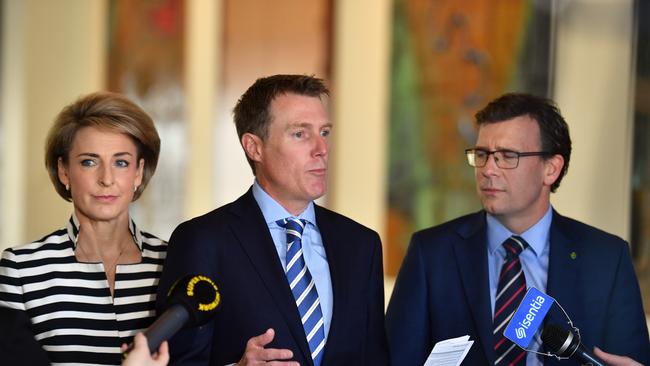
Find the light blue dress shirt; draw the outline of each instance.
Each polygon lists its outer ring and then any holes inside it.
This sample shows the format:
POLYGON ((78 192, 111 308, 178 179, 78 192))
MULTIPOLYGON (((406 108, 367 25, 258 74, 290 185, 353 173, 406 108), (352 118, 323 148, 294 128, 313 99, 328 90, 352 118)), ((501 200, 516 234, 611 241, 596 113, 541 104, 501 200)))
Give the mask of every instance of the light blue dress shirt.
MULTIPOLYGON (((307 207, 297 218, 307 220, 302 236, 302 246, 305 263, 310 272, 316 287, 324 320, 325 339, 327 339, 331 322, 333 306, 333 293, 330 273, 326 253, 316 221, 314 205, 311 201, 307 207)), ((252 190, 253 195, 261 210, 270 232, 279 258, 286 273, 286 232, 284 228, 277 225, 276 221, 294 216, 268 195, 255 180, 252 190)))
MULTIPOLYGON (((548 210, 539 221, 525 232, 520 235, 530 246, 520 254, 520 260, 526 279, 527 288, 534 287, 541 291, 546 292, 550 245, 550 239, 549 235, 552 218, 552 208, 550 204, 548 210)), ((491 308, 494 315, 495 300, 498 284, 498 279, 506 254, 502 244, 506 239, 515 234, 511 232, 493 216, 487 213, 488 262, 491 308)), ((527 365, 543 365, 542 361, 533 353, 527 353, 527 365)), ((537 351, 541 347, 541 340, 537 337, 530 347, 537 351)))

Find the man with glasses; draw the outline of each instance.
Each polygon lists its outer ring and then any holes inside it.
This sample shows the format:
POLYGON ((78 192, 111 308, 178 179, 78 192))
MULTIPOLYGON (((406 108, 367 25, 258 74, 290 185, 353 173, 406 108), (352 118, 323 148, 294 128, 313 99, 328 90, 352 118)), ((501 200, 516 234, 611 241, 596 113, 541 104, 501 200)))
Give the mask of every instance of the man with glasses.
MULTIPOLYGON (((387 313, 387 327, 392 365, 422 365, 436 342, 468 334, 475 341, 464 362, 469 365, 550 365, 559 363, 556 359, 538 357, 535 353, 527 353, 503 337, 503 330, 529 287, 534 287, 553 296, 566 311, 580 331, 582 343, 589 348, 597 346, 609 352, 631 357, 646 364, 650 364, 650 346, 638 283, 632 265, 628 244, 620 238, 558 214, 550 205, 550 194, 556 191, 569 166, 571 143, 567 124, 552 101, 527 94, 504 94, 476 114, 478 133, 476 146, 465 151, 469 165, 474 167, 477 191, 483 210, 414 234, 396 282, 387 313)), ((534 350, 542 350, 538 339, 530 346, 534 350)), ((564 360, 562 365, 572 364, 564 360)))

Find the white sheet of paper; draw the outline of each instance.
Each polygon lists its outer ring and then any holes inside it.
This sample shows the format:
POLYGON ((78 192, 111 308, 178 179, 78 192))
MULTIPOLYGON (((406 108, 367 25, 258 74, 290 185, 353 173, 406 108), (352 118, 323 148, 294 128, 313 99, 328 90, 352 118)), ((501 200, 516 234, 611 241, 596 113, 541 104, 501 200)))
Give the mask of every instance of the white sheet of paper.
POLYGON ((469 351, 474 342, 470 340, 468 335, 445 340, 436 343, 434 346, 424 365, 425 366, 459 366, 469 351))

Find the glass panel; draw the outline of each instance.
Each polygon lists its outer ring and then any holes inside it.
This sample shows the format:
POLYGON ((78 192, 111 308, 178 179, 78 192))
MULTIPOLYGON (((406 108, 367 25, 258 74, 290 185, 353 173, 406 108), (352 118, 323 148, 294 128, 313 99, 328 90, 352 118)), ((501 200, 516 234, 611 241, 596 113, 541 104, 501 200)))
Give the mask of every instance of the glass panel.
MULTIPOLYGON (((2 60, 5 58, 3 53, 4 49, 2 42, 2 31, 3 27, 2 22, 4 19, 4 0, 0 0, 0 96, 2 96, 2 88, 4 77, 1 72, 2 68, 2 60)), ((0 146, 4 146, 4 123, 1 113, 0 116, 0 146)), ((0 182, 4 182, 5 161, 3 156, 0 160, 0 182)), ((2 225, 5 221, 3 215, 4 211, 0 209, 0 232, 2 232, 2 225)), ((4 198, 2 193, 5 191, 0 190, 0 207, 3 207, 4 198)), ((0 110, 2 110, 2 102, 3 98, 0 97, 0 110)))
POLYGON ((240 96, 257 78, 281 73, 298 74, 312 74, 325 79, 330 77, 331 54, 330 50, 331 36, 331 0, 278 0, 274 1, 260 0, 224 0, 223 64, 222 83, 218 89, 221 100, 218 110, 214 139, 215 173, 215 191, 216 205, 221 205, 234 200, 246 191, 253 181, 252 174, 238 140, 233 120, 232 110, 240 96))
MULTIPOLYGON (((3 70, 2 66, 4 57, 4 51, 3 36, 2 32, 3 28, 4 6, 4 0, 0 0, 0 70, 3 70)), ((0 114, 0 146, 5 146, 4 135, 5 137, 4 124, 2 114, 0 114)), ((0 157, 0 182, 4 182, 5 166, 5 156, 0 157)), ((3 232, 3 226, 5 222, 4 214, 5 210, 0 210, 0 232, 3 232)), ((0 189, 0 207, 4 207, 4 191, 0 189)), ((3 110, 2 102, 4 99, 2 96, 3 91, 1 87, 0 88, 0 110, 3 110)), ((3 81, 4 77, 3 73, 0 71, 0 86, 4 85, 3 81)), ((7 243, 0 243, 0 249, 4 245, 7 243)))
POLYGON ((631 248, 645 306, 646 313, 650 315, 650 177, 650 147, 648 143, 650 139, 650 3, 643 1, 638 1, 636 18, 638 27, 636 71, 636 98, 634 108, 634 135, 632 184, 632 212, 631 235, 631 248))

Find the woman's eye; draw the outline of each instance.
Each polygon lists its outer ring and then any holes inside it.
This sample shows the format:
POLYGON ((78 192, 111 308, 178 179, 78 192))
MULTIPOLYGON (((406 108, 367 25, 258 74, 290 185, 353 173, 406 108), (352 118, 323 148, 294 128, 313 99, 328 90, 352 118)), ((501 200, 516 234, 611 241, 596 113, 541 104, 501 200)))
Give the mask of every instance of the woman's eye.
POLYGON ((125 168, 129 166, 129 162, 125 160, 117 160, 115 164, 117 167, 121 167, 125 168))
POLYGON ((85 159, 81 161, 81 165, 85 167, 91 167, 96 165, 96 162, 94 160, 90 159, 85 159))

